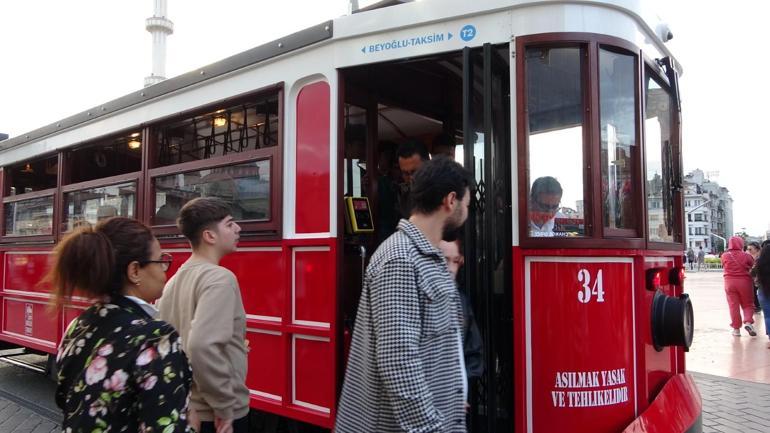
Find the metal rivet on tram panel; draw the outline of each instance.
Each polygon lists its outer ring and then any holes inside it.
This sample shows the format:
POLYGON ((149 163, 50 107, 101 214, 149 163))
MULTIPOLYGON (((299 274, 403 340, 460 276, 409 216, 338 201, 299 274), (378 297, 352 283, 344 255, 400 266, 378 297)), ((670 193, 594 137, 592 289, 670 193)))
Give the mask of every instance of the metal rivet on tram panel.
POLYGON ((90 116, 93 114, 91 112, 87 112, 87 115, 90 116))
POLYGON ((145 96, 145 93, 144 92, 140 92, 140 96, 145 96))
POLYGON ((101 109, 101 111, 106 111, 106 108, 102 106, 101 109))
POLYGON ((61 127, 61 123, 57 123, 57 127, 61 127))
POLYGON ((200 75, 205 75, 205 71, 203 70, 201 70, 200 73, 200 75))
POLYGON ((328 32, 330 30, 330 26, 326 25, 324 28, 324 30, 328 32))
POLYGON ((278 43, 278 48, 282 48, 283 47, 283 43, 281 42, 278 43))

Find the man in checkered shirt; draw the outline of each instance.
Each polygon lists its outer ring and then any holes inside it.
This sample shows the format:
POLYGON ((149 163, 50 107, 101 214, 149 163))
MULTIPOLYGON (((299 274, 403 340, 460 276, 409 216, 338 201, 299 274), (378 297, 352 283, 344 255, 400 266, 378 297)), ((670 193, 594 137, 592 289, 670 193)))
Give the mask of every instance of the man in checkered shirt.
POLYGON ((465 432, 465 405, 467 388, 461 336, 462 310, 457 288, 438 246, 444 234, 460 227, 467 218, 472 178, 461 165, 445 157, 439 157, 426 163, 417 171, 412 186, 412 210, 409 220, 401 219, 397 230, 377 250, 369 263, 359 304, 345 378, 338 408, 335 431, 339 433, 440 432, 465 432))

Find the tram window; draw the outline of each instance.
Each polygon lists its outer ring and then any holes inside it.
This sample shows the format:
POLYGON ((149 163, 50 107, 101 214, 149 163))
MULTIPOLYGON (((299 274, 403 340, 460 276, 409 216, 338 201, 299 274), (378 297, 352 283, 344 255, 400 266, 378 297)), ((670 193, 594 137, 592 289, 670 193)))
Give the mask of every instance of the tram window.
POLYGON ((39 191, 55 188, 57 186, 58 166, 58 156, 53 156, 48 158, 26 162, 12 166, 6 169, 9 186, 4 196, 11 196, 39 191))
POLYGON ((136 182, 131 182, 122 184, 86 189, 64 194, 64 214, 63 227, 65 231, 70 231, 79 226, 88 224, 93 225, 101 220, 115 216, 119 216, 131 218, 135 218, 136 188, 136 182))
POLYGON ((241 221, 266 221, 270 219, 271 203, 270 186, 271 160, 261 160, 242 164, 192 171, 155 178, 155 206, 152 220, 154 225, 174 225, 179 211, 184 204, 197 197, 219 197, 231 205, 234 219, 241 221))
POLYGON ((674 176, 675 153, 673 147, 673 137, 674 131, 672 127, 673 114, 672 109, 673 105, 670 93, 651 77, 648 70, 646 82, 645 133, 647 216, 649 232, 649 240, 656 242, 675 242, 674 197, 672 183, 674 176))
POLYGON ((68 152, 67 157, 69 169, 69 183, 78 183, 141 171, 142 141, 141 133, 137 130, 129 133, 105 139, 80 147, 68 152))
POLYGON ((636 211, 634 207, 636 187, 634 177, 635 167, 638 162, 636 154, 636 100, 635 93, 636 61, 634 56, 603 49, 599 49, 599 67, 600 123, 601 147, 600 152, 603 219, 604 227, 610 231, 627 229, 636 230, 637 226, 636 211))
POLYGON ((52 235, 53 215, 53 204, 54 200, 53 196, 49 196, 13 202, 5 203, 5 236, 29 236, 52 235))
POLYGON ((258 100, 214 110, 157 127, 154 134, 158 144, 157 156, 153 166, 159 167, 223 156, 277 146, 280 127, 278 95, 272 94, 258 100))
POLYGON ((582 65, 583 49, 578 47, 559 48, 528 48, 526 54, 526 78, 529 129, 528 144, 529 167, 528 194, 529 234, 533 237, 561 237, 586 235, 584 209, 584 194, 583 115, 584 111, 582 65))

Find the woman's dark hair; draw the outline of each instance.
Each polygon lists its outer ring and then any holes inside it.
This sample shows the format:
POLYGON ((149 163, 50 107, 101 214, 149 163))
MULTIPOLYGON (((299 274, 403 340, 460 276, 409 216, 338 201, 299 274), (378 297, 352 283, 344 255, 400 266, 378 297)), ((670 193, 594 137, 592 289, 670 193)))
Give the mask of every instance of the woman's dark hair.
POLYGON ((182 233, 190 242, 193 247, 197 247, 200 243, 203 231, 210 229, 228 216, 232 215, 232 210, 226 202, 220 199, 213 197, 195 198, 185 204, 180 211, 177 221, 178 227, 182 233))
POLYGON ((748 243, 747 247, 750 246, 756 248, 758 250, 762 249, 761 248, 759 243, 755 241, 753 241, 748 243))
POLYGON ((458 163, 444 156, 439 156, 424 163, 416 173, 411 188, 411 202, 413 206, 413 210, 427 215, 438 209, 445 197, 451 192, 455 192, 458 200, 463 200, 466 190, 470 190, 473 183, 469 172, 458 163))
POLYGON ((54 259, 51 268, 43 280, 43 284, 50 284, 55 297, 53 306, 58 307, 76 291, 90 297, 120 294, 127 278, 126 269, 130 263, 136 261, 143 263, 150 259, 152 242, 154 237, 150 229, 143 224, 133 219, 121 217, 115 217, 100 222, 94 227, 80 227, 68 235, 54 248, 54 259))
POLYGON ((756 261, 754 266, 751 271, 751 275, 759 282, 760 287, 764 294, 770 296, 770 245, 767 245, 762 248, 759 256, 756 261))

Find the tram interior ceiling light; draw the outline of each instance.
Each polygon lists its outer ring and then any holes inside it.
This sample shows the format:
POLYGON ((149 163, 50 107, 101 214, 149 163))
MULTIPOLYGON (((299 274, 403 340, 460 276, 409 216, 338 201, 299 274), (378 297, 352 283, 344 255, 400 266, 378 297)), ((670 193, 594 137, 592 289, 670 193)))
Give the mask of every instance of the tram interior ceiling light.
POLYGON ((140 141, 136 139, 131 139, 133 140, 128 141, 128 145, 129 149, 135 150, 140 148, 141 147, 141 143, 140 141))
POLYGON ((652 338, 655 349, 660 352, 664 347, 673 346, 683 347, 688 352, 693 340, 694 322, 693 307, 688 294, 682 294, 677 297, 665 295, 662 291, 658 290, 654 295, 651 314, 652 338))
POLYGON ((224 109, 220 109, 215 112, 215 115, 213 119, 213 125, 216 127, 222 127, 226 125, 227 123, 227 118, 225 114, 225 110, 224 109))

